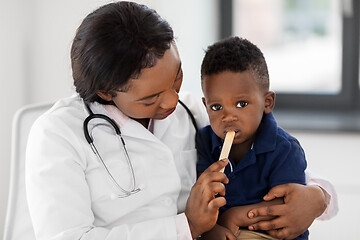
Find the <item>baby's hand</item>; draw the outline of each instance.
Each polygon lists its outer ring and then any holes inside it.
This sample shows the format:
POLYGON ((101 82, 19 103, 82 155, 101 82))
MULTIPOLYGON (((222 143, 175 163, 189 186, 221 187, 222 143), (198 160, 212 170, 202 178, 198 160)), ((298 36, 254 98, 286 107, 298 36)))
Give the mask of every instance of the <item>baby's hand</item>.
POLYGON ((203 240, 235 240, 237 239, 233 233, 228 229, 224 227, 217 224, 209 231, 207 232, 203 233, 200 239, 203 240))
POLYGON ((249 217, 248 214, 249 211, 255 208, 267 206, 283 204, 283 198, 278 198, 270 201, 264 201, 259 203, 248 205, 239 206, 230 208, 221 215, 218 220, 218 224, 227 228, 233 232, 234 234, 238 231, 239 227, 248 227, 249 225, 253 225, 261 221, 271 220, 277 216, 253 216, 249 217))
POLYGON ((246 209, 245 208, 244 212, 242 207, 232 207, 226 211, 220 216, 218 220, 218 224, 228 229, 234 234, 238 233, 239 227, 244 227, 246 223, 247 222, 243 219, 248 217, 246 215, 247 213, 246 209))

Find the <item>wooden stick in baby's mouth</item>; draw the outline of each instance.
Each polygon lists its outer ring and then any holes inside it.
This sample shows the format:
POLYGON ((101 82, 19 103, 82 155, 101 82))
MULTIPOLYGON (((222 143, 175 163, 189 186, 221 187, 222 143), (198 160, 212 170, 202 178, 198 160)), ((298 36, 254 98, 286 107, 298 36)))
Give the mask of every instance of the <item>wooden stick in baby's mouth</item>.
MULTIPOLYGON (((228 131, 226 134, 223 145, 219 159, 219 160, 223 159, 228 158, 233 141, 235 135, 235 131, 228 131)), ((226 168, 224 168, 220 170, 220 172, 224 172, 224 169, 226 168)))

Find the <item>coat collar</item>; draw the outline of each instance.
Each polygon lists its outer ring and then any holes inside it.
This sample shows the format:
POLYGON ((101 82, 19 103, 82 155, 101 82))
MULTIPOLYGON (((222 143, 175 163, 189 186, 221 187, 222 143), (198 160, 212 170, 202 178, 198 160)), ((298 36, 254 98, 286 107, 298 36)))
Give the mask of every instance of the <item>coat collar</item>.
POLYGON ((138 137, 153 141, 157 141, 163 137, 166 131, 170 125, 171 121, 174 117, 175 112, 166 118, 162 120, 154 120, 153 123, 153 133, 152 133, 142 125, 138 122, 130 118, 119 110, 118 108, 112 105, 104 105, 94 102, 90 106, 94 113, 104 114, 108 116, 116 122, 120 128, 121 133, 125 136, 129 136, 138 137))

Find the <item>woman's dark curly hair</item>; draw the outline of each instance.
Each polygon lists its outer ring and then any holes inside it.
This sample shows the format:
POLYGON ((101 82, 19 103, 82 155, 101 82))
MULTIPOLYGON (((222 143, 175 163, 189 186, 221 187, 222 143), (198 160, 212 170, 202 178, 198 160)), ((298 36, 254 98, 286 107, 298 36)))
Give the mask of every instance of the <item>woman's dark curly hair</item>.
POLYGON ((201 67, 201 82, 203 83, 204 76, 206 76, 219 73, 224 71, 241 72, 248 70, 252 71, 255 77, 255 79, 265 90, 269 90, 269 76, 266 61, 260 49, 249 41, 238 37, 232 37, 219 41, 207 48, 201 67))
POLYGON ((141 70, 155 65, 158 59, 164 55, 165 51, 169 49, 174 38, 172 29, 169 24, 158 15, 155 10, 151 9, 146 6, 131 2, 121 1, 104 5, 88 15, 83 21, 77 30, 71 49, 71 58, 74 83, 76 90, 85 102, 94 102, 92 101, 105 102, 97 95, 97 91, 102 90, 115 96, 116 90, 127 91, 129 87, 127 84, 130 78, 135 78, 139 77, 141 70))

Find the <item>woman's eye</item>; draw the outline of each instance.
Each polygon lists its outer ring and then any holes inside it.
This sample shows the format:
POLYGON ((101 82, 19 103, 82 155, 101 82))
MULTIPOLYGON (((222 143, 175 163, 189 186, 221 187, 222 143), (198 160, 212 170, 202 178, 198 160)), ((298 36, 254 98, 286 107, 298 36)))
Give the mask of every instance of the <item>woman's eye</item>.
POLYGON ((218 104, 215 104, 210 107, 213 111, 217 111, 222 109, 222 106, 218 104))
POLYGON ((241 101, 237 103, 237 107, 239 108, 243 108, 247 106, 248 104, 248 103, 244 101, 241 101))
POLYGON ((156 103, 154 102, 150 103, 144 103, 142 104, 146 106, 150 106, 156 103))
POLYGON ((182 79, 183 77, 183 73, 182 69, 181 69, 176 79, 175 78, 175 82, 176 82, 182 79))
POLYGON ((159 95, 157 95, 155 96, 150 99, 146 99, 148 100, 141 102, 144 106, 149 106, 154 105, 157 101, 159 97, 159 95))

